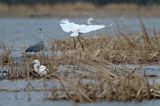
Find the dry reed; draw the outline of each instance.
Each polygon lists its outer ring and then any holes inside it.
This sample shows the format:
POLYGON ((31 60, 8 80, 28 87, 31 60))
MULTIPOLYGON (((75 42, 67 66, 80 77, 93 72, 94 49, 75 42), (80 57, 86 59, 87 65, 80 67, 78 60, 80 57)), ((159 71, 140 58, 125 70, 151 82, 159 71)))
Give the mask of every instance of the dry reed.
MULTIPOLYGON (((29 82, 32 79, 40 79, 41 77, 34 72, 31 63, 34 59, 40 60, 42 64, 46 65, 48 69, 47 74, 43 79, 51 79, 55 82, 58 81, 60 85, 59 87, 55 86, 51 89, 50 88, 51 93, 50 100, 64 99, 71 100, 77 102, 92 102, 104 100, 114 100, 123 101, 136 100, 140 101, 144 99, 152 99, 155 97, 159 98, 158 90, 160 89, 155 88, 149 84, 148 79, 144 76, 140 74, 137 70, 126 71, 109 67, 107 65, 122 64, 147 64, 152 63, 159 62, 159 43, 160 38, 158 32, 154 32, 154 36, 150 36, 150 34, 147 30, 142 21, 141 26, 141 32, 137 33, 137 37, 126 31, 119 31, 117 34, 118 38, 110 39, 106 36, 100 36, 89 38, 80 38, 85 46, 85 51, 82 50, 81 46, 77 41, 77 46, 75 49, 73 46, 73 42, 71 39, 61 40, 51 40, 48 44, 52 53, 50 56, 45 55, 44 50, 34 55, 30 55, 25 52, 21 58, 24 60, 19 63, 11 59, 12 46, 10 49, 6 49, 6 46, 3 44, 2 48, 10 61, 4 61, 1 63, 1 67, 9 67, 11 72, 7 79, 28 79, 29 82)), ((1 60, 6 56, 3 53, 1 60)))

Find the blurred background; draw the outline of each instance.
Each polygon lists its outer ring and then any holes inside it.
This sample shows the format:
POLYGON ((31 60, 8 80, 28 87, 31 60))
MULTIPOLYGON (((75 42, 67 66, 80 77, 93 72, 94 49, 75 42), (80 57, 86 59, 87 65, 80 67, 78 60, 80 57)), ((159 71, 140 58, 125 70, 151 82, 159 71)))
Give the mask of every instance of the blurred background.
POLYGON ((160 0, 0 0, 0 16, 92 16, 90 15, 95 16, 117 16, 121 15, 134 16, 140 15, 147 16, 160 16, 160 12, 158 10, 160 9, 159 4, 160 4, 160 0))
POLYGON ((130 3, 143 4, 147 4, 160 3, 160 1, 158 0, 1 0, 2 3, 13 4, 33 4, 40 3, 44 3, 48 4, 49 3, 53 4, 60 3, 68 3, 68 2, 70 3, 73 2, 71 3, 76 2, 86 2, 93 3, 97 5, 103 5, 107 3, 130 3))

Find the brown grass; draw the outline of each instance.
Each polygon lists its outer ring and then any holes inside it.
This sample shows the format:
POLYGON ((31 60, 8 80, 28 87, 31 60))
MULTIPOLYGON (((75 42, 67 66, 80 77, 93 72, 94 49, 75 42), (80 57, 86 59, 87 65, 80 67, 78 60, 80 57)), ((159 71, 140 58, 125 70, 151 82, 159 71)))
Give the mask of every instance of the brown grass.
POLYGON ((159 5, 145 6, 139 6, 132 4, 110 4, 100 7, 98 7, 90 3, 78 2, 76 3, 57 4, 53 5, 45 4, 27 5, 15 5, 9 6, 4 4, 0 4, 0 16, 120 16, 124 15, 129 16, 140 16, 138 15, 145 16, 160 16, 159 9, 160 8, 159 5))
POLYGON ((0 44, 0 48, 4 49, 1 51, 3 51, 2 54, 1 58, 2 56, 1 60, 1 64, 3 64, 3 65, 11 63, 11 55, 13 47, 14 46, 10 47, 8 47, 3 43, 5 42, 1 42, 0 44))
POLYGON ((105 36, 90 38, 81 38, 85 47, 85 51, 83 51, 80 44, 78 44, 77 49, 73 48, 73 41, 69 39, 62 41, 50 41, 50 44, 53 44, 54 48, 62 52, 62 54, 59 59, 64 66, 69 64, 69 67, 73 67, 73 71, 75 74, 71 73, 72 69, 63 71, 67 73, 64 76, 59 73, 53 74, 60 77, 63 82, 63 88, 57 88, 53 87, 53 91, 51 91, 52 96, 48 99, 54 100, 61 99, 67 99, 72 100, 76 102, 92 102, 102 100, 116 100, 121 101, 136 100, 141 101, 144 99, 152 99, 156 95, 159 99, 159 94, 157 95, 152 91, 153 87, 149 85, 148 81, 145 76, 141 76, 136 70, 128 71, 124 72, 120 70, 110 69, 107 65, 123 63, 126 64, 146 64, 155 63, 155 62, 159 63, 159 48, 158 44, 159 40, 159 36, 156 32, 154 36, 150 36, 150 34, 147 30, 142 21, 141 26, 141 33, 137 34, 138 37, 134 36, 126 31, 119 32, 117 36, 120 36, 115 39, 109 39, 105 36), (84 80, 89 80, 93 81, 92 83, 88 82, 87 84, 84 80), (66 95, 63 94, 68 94, 66 95))
POLYGON ((110 38, 104 35, 90 38, 81 38, 82 42, 85 47, 85 51, 82 50, 80 43, 77 42, 77 46, 78 47, 74 48, 72 39, 58 40, 51 40, 48 42, 49 48, 52 52, 52 56, 47 56, 44 54, 44 50, 40 52, 35 55, 31 55, 25 52, 22 57, 21 57, 23 61, 19 63, 16 61, 12 60, 12 56, 10 55, 12 51, 12 47, 8 47, 3 43, 1 43, 1 48, 5 52, 1 54, 2 60, 1 67, 9 67, 11 72, 7 79, 27 79, 29 83, 30 79, 39 79, 41 78, 38 74, 33 71, 31 64, 34 59, 38 59, 42 64, 46 65, 48 69, 47 76, 43 77, 44 80, 49 79, 59 83, 61 87, 53 86, 52 90, 50 88, 51 96, 47 98, 51 100, 64 99, 71 100, 77 102, 92 102, 104 100, 114 100, 123 101, 136 100, 141 101, 144 99, 151 99, 160 97, 159 88, 154 86, 149 85, 147 77, 142 75, 138 73, 138 70, 126 70, 116 69, 108 66, 116 64, 142 64, 159 63, 159 59, 160 49, 159 43, 160 37, 159 32, 153 32, 154 36, 150 36, 149 31, 145 27, 141 20, 141 32, 133 36, 131 32, 125 31, 118 31, 117 38, 108 39, 110 38), (2 59, 6 56, 7 54, 7 62, 2 59))

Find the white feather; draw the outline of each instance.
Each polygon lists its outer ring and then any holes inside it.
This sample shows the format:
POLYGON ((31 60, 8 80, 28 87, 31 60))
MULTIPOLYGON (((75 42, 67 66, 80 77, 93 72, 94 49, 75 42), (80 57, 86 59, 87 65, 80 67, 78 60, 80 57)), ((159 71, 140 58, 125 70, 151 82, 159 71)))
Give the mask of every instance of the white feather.
POLYGON ((70 36, 72 37, 74 37, 78 36, 78 31, 73 32, 70 36))
POLYGON ((107 26, 101 25, 87 25, 83 27, 78 31, 81 33, 87 33, 101 29, 107 26))
POLYGON ((101 25, 79 25, 75 23, 71 22, 67 19, 65 19, 61 21, 60 24, 61 27, 64 32, 74 32, 69 36, 73 37, 78 36, 77 33, 77 32, 80 33, 87 33, 101 29, 107 26, 101 25))
POLYGON ((41 77, 47 75, 46 68, 47 70, 46 66, 42 65, 41 66, 39 60, 34 60, 33 63, 35 65, 33 65, 35 72, 37 72, 41 77))
POLYGON ((42 65, 39 66, 39 71, 37 72, 41 75, 39 76, 45 76, 47 74, 46 69, 46 67, 42 65))
POLYGON ((79 29, 79 25, 72 22, 68 22, 70 21, 67 19, 65 19, 61 21, 60 24, 61 27, 64 32, 71 32, 75 31, 79 29))

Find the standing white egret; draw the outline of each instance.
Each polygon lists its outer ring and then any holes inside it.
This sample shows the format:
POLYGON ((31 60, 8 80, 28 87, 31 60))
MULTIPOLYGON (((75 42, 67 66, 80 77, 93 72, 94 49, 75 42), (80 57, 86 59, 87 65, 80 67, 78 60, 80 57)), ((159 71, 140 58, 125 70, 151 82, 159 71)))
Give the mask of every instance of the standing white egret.
POLYGON ((41 77, 47 75, 47 71, 45 70, 47 70, 46 66, 42 65, 41 65, 39 60, 35 60, 32 62, 33 64, 34 71, 38 73, 41 77))
POLYGON ((92 23, 91 22, 95 20, 93 18, 89 18, 87 21, 88 25, 83 25, 85 24, 80 25, 73 22, 70 22, 69 19, 62 19, 64 20, 60 21, 60 25, 63 31, 66 32, 72 32, 70 36, 73 38, 74 42, 74 47, 76 47, 76 45, 75 38, 76 36, 79 41, 83 49, 84 50, 85 50, 84 47, 79 38, 80 34, 83 34, 98 30, 107 27, 104 25, 92 25, 92 23))
POLYGON ((43 30, 40 28, 38 29, 40 34, 41 40, 41 41, 36 44, 31 46, 24 51, 26 52, 38 52, 44 48, 43 37, 43 35, 41 31, 43 30))

